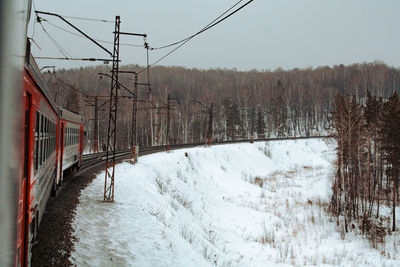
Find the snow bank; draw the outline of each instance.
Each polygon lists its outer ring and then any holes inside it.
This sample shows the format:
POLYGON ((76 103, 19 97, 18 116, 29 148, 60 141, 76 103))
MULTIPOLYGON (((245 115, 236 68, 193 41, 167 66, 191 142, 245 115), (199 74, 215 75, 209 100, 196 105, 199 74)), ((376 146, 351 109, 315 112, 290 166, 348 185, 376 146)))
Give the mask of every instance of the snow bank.
MULTIPOLYGON (((342 237, 333 221, 325 211, 331 192, 330 187, 334 170, 332 163, 335 158, 334 146, 321 140, 261 142, 252 144, 218 145, 211 148, 196 148, 177 150, 170 153, 161 153, 140 157, 138 163, 133 166, 128 163, 119 164, 116 169, 115 203, 103 203, 104 173, 100 174, 82 193, 73 226, 78 239, 75 243, 75 250, 70 259, 78 266, 273 266, 300 265, 394 265, 399 265, 399 256, 396 250, 383 253, 374 249, 360 236, 350 235, 342 237)), ((389 242, 399 243, 396 238, 389 242)))

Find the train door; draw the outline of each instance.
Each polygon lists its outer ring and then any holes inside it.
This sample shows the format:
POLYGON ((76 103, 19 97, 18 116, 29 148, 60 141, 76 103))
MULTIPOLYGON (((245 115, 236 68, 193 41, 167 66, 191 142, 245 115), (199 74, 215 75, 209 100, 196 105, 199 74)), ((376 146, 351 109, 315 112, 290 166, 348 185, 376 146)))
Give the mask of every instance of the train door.
POLYGON ((18 250, 18 264, 21 266, 25 266, 28 264, 29 250, 29 196, 31 164, 30 150, 31 144, 31 139, 30 135, 31 131, 31 123, 32 95, 27 92, 25 103, 25 107, 24 134, 24 143, 23 170, 22 191, 20 197, 20 202, 22 202, 21 233, 21 237, 22 241, 18 250))
POLYGON ((65 126, 63 122, 60 122, 60 141, 59 139, 60 147, 60 160, 59 158, 60 164, 60 182, 60 186, 61 186, 63 178, 63 170, 62 172, 63 166, 61 165, 63 165, 64 147, 64 131, 65 126))

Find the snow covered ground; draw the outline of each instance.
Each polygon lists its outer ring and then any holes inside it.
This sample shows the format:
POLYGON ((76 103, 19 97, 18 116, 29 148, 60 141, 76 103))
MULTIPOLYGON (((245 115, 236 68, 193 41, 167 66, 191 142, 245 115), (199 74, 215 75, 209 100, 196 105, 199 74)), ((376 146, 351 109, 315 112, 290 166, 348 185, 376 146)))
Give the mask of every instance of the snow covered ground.
POLYGON ((77 239, 71 261, 78 266, 265 266, 308 265, 328 266, 332 265, 353 266, 400 266, 400 255, 397 250, 399 235, 393 235, 387 238, 386 247, 375 249, 360 235, 355 234, 341 235, 334 220, 325 211, 331 195, 331 181, 334 171, 333 163, 335 159, 334 145, 321 140, 308 140, 264 142, 249 144, 218 145, 208 149, 203 147, 177 150, 170 153, 159 153, 141 157, 135 166, 125 163, 119 164, 116 169, 115 203, 103 203, 104 173, 100 174, 82 193, 73 226, 77 239))

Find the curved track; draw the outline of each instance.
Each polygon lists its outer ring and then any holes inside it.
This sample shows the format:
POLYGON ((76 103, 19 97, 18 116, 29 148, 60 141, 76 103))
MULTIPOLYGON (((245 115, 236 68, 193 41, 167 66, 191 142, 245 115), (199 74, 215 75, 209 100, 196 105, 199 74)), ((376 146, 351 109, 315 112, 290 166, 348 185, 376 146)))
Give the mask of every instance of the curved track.
MULTIPOLYGON (((82 165, 80 170, 72 174, 72 176, 80 175, 93 168, 105 163, 106 159, 106 152, 101 152, 97 153, 87 154, 82 156, 82 165)), ((331 136, 310 136, 308 137, 298 137, 276 138, 270 138, 260 139, 254 140, 254 142, 269 141, 295 140, 306 139, 324 138, 328 138, 331 136)), ((139 156, 165 151, 167 150, 166 144, 161 146, 145 147, 139 151, 139 156)), ((187 144, 176 144, 170 146, 170 150, 200 146, 204 145, 204 143, 189 143, 187 144)), ((125 150, 121 150, 116 152, 116 159, 121 160, 129 158, 131 154, 131 150, 127 149, 125 150)), ((248 143, 252 141, 248 139, 243 140, 234 140, 214 142, 212 145, 232 144, 237 143, 248 143)))

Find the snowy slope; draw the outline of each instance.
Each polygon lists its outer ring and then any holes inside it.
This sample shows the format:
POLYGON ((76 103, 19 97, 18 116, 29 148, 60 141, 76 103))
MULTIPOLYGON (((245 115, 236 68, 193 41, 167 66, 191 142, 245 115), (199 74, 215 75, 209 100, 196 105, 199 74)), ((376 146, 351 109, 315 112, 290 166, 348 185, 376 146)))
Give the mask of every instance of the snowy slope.
POLYGON ((128 163, 119 164, 116 169, 115 203, 103 203, 104 173, 100 174, 82 193, 73 226, 78 239, 71 260, 78 266, 274 266, 299 265, 352 265, 395 266, 400 264, 397 251, 398 237, 394 236, 387 243, 391 249, 385 253, 371 248, 368 242, 361 237, 352 234, 342 237, 333 221, 325 211, 331 195, 330 185, 334 169, 332 164, 335 158, 334 146, 322 140, 298 140, 248 144, 221 145, 210 148, 193 148, 161 153, 140 157, 138 163, 133 166, 128 163))

